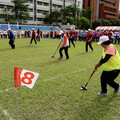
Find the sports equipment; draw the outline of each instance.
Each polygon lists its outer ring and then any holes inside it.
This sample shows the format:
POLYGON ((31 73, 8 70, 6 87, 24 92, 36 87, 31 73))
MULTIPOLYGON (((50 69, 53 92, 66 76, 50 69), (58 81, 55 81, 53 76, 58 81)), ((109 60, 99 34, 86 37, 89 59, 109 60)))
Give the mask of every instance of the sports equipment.
POLYGON ((86 86, 82 86, 81 89, 86 90, 87 90, 87 86, 89 82, 95 71, 93 71, 88 81, 85 85, 86 86))
POLYGON ((50 57, 54 58, 55 55, 60 45, 61 44, 59 44, 54 54, 52 54, 54 55, 50 57))

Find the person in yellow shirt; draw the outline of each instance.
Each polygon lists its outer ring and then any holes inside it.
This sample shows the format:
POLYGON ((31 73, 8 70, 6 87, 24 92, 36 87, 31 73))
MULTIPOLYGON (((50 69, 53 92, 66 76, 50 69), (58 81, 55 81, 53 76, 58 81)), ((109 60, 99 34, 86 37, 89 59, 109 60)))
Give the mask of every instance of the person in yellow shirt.
POLYGON ((103 71, 101 77, 101 87, 102 91, 99 93, 97 94, 101 96, 103 95, 106 95, 107 93, 107 84, 111 86, 113 89, 114 87, 114 94, 117 94, 119 90, 120 86, 119 84, 115 82, 115 80, 118 76, 120 71, 120 57, 118 52, 114 45, 112 44, 111 43, 108 37, 109 36, 102 36, 99 38, 99 42, 97 44, 102 46, 103 48, 102 59, 96 64, 94 68, 94 73, 97 69, 97 68, 101 66, 102 64, 103 68, 103 71))

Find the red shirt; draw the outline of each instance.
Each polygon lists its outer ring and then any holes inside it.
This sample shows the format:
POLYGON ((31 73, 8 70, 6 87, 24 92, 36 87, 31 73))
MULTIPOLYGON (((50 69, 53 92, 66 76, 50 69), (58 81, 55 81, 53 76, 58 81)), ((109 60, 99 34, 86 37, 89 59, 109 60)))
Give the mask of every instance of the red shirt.
POLYGON ((86 43, 92 43, 92 39, 93 35, 90 33, 88 33, 86 37, 86 43), (90 39, 91 39, 91 40, 90 41, 90 39))
POLYGON ((36 31, 32 31, 32 38, 35 38, 36 37, 35 32, 36 31))
POLYGON ((70 35, 69 38, 72 39, 74 38, 75 34, 75 32, 74 31, 70 31, 69 34, 70 35))
POLYGON ((111 38, 112 34, 111 32, 108 32, 108 37, 111 38))

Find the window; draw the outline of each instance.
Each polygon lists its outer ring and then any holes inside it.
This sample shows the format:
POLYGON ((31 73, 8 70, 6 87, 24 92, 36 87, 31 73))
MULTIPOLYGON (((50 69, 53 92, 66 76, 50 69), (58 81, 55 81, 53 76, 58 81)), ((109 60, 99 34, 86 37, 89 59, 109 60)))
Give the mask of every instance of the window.
POLYGON ((33 9, 29 9, 29 12, 33 12, 33 9))
POLYGON ((37 18, 38 21, 43 21, 43 18, 37 18))
POLYGON ((37 13, 42 13, 42 10, 37 10, 37 13))
POLYGON ((37 1, 38 6, 39 5, 42 5, 42 2, 37 1))
POLYGON ((44 6, 49 6, 49 3, 44 3, 44 6))
POLYGON ((33 17, 30 17, 30 20, 33 20, 33 17))

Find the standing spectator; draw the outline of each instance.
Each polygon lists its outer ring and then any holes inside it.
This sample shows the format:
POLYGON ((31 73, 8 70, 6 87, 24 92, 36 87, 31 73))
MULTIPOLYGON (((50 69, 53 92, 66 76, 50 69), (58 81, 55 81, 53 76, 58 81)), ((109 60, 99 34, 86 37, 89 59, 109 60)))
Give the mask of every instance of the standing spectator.
POLYGON ((86 52, 88 52, 88 44, 89 46, 93 52, 92 41, 93 35, 91 33, 91 29, 88 29, 88 33, 86 37, 86 52))
POLYGON ((69 49, 70 47, 70 41, 72 43, 75 48, 74 39, 75 41, 75 32, 71 29, 70 28, 69 37, 69 49))
POLYGON ((27 31, 28 37, 29 39, 30 37, 31 31, 29 30, 27 31))
POLYGON ((114 87, 114 94, 117 94, 119 90, 120 87, 119 84, 114 81, 118 76, 120 72, 120 58, 119 53, 113 44, 110 43, 108 36, 101 36, 98 43, 97 44, 102 46, 103 47, 103 51, 102 58, 95 66, 94 69, 94 73, 97 69, 97 68, 101 66, 102 64, 103 68, 103 71, 101 77, 101 92, 97 94, 101 96, 103 95, 106 95, 107 93, 107 84, 111 86, 113 89, 114 87))
POLYGON ((9 42, 9 43, 13 50, 14 48, 15 50, 14 40, 15 42, 15 36, 13 32, 12 32, 10 28, 8 30, 9 42))
POLYGON ((86 34, 85 31, 83 31, 82 36, 82 37, 85 42, 86 38, 86 34))
POLYGON ((21 33, 21 37, 24 37, 25 33, 25 32, 22 28, 21 33))
POLYGON ((94 41, 98 42, 97 41, 98 37, 98 32, 96 30, 94 33, 94 41))
POLYGON ((108 33, 109 40, 111 41, 112 34, 111 29, 108 33))
POLYGON ((50 33, 50 38, 54 37, 53 36, 53 32, 52 27, 50 33))
POLYGON ((120 42, 120 32, 119 30, 118 37, 118 45, 120 42))
POLYGON ((64 49, 66 57, 66 61, 67 60, 69 59, 68 50, 69 43, 66 33, 65 35, 63 31, 60 31, 61 39, 60 43, 61 45, 60 50, 59 48, 60 57, 58 58, 59 60, 63 58, 63 54, 62 53, 63 49, 64 49))
POLYGON ((37 34, 36 40, 39 42, 40 42, 40 31, 38 27, 37 34))
POLYGON ((37 45, 36 38, 36 34, 34 30, 34 28, 32 28, 32 34, 30 43, 29 47, 31 45, 33 40, 34 40, 35 44, 36 45, 37 45))

